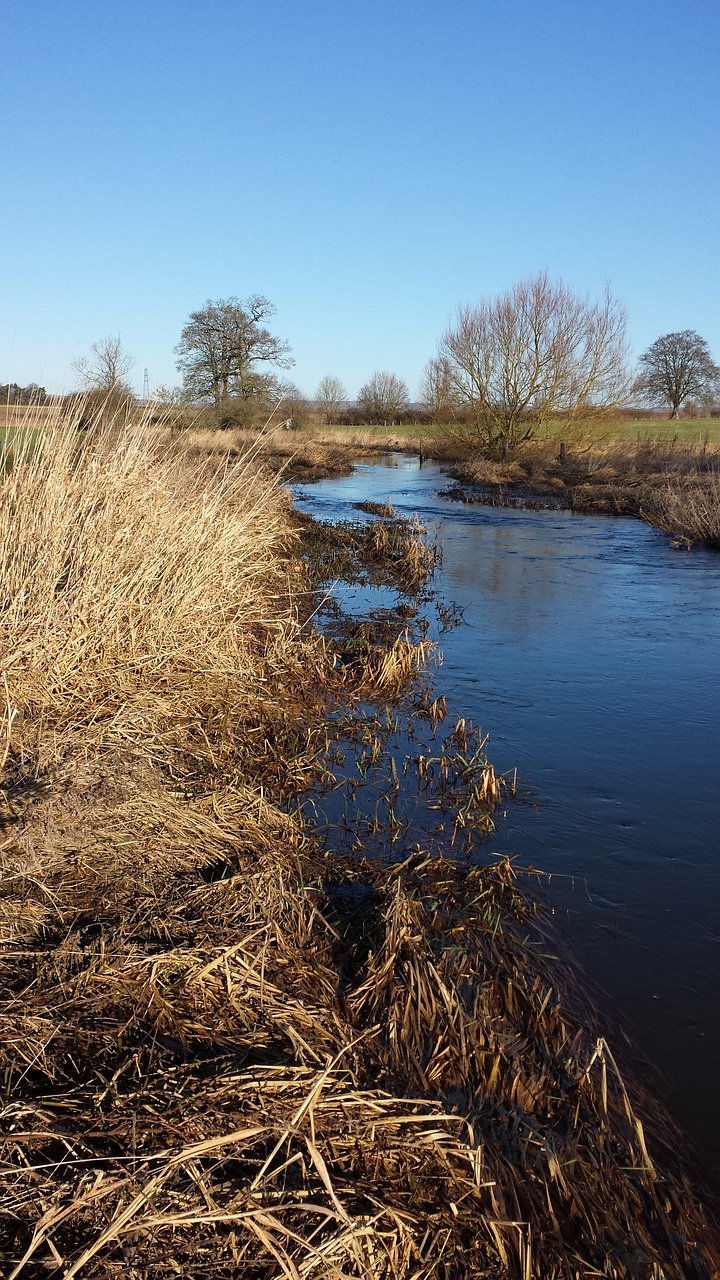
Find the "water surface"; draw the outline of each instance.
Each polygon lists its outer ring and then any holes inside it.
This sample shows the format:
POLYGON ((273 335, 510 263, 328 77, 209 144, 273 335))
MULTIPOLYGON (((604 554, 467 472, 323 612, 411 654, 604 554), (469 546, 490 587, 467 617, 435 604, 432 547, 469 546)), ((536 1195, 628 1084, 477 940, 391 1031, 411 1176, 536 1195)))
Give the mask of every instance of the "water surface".
POLYGON ((491 734, 488 752, 498 770, 516 767, 533 803, 511 805, 491 846, 553 873, 547 891, 576 955, 632 1030, 639 1049, 662 1070, 675 1112, 720 1176, 720 877, 718 780, 720 776, 720 554, 701 551, 677 552, 663 535, 638 521, 470 506, 437 495, 448 482, 438 468, 396 454, 345 477, 295 489, 298 504, 323 519, 348 518, 356 501, 388 499, 403 515, 416 511, 443 547, 443 563, 435 582, 442 599, 462 606, 465 622, 441 638, 444 661, 435 683, 454 711, 471 718, 491 734))

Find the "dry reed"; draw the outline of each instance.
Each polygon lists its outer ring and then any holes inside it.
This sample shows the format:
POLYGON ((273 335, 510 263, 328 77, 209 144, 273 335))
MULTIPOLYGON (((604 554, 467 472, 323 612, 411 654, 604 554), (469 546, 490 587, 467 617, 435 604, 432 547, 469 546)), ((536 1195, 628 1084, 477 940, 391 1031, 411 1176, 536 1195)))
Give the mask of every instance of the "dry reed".
POLYGON ((200 461, 160 439, 145 422, 119 430, 111 423, 83 433, 59 414, 40 432, 16 437, 0 479, 0 589, 4 754, 11 777, 42 773, 70 752, 84 752, 109 740, 162 761, 187 750, 208 756, 208 724, 221 715, 230 723, 234 702, 257 693, 253 666, 258 655, 281 654, 297 625, 285 602, 289 575, 283 554, 292 543, 285 498, 261 472, 253 456, 233 462, 200 461))
MULTIPOLYGON (((608 1046, 570 1016, 511 865, 469 869, 419 853, 397 867, 328 855, 278 802, 316 767, 312 693, 319 683, 351 695, 352 676, 331 666, 332 647, 302 637, 286 584, 303 576, 284 556, 293 539, 282 500, 250 461, 208 467, 139 433, 77 435, 59 423, 15 458, 3 481, 1 531, 5 780, 11 782, 0 844, 0 1252, 7 1280, 201 1277, 303 1280, 443 1280, 607 1277, 706 1278, 718 1273, 717 1231, 681 1176, 668 1173, 661 1142, 646 1136, 608 1046)), ((460 723, 451 780, 484 785, 460 723)), ((384 683, 372 646, 353 678, 384 683)))
MULTIPOLYGON (((515 459, 508 463, 472 458, 460 463, 453 472, 461 484, 473 486, 476 499, 502 505, 560 505, 580 511, 639 516, 670 534, 678 545, 689 547, 695 542, 714 547, 720 545, 720 448, 716 445, 678 441, 639 440, 633 441, 573 439, 563 457, 558 455, 558 440, 532 440, 515 459)), ((460 489, 457 495, 473 501, 473 490, 460 489)))
POLYGON ((643 515, 672 537, 676 545, 690 549, 695 542, 715 549, 720 548, 720 462, 714 471, 698 470, 682 475, 671 476, 645 496, 643 515))

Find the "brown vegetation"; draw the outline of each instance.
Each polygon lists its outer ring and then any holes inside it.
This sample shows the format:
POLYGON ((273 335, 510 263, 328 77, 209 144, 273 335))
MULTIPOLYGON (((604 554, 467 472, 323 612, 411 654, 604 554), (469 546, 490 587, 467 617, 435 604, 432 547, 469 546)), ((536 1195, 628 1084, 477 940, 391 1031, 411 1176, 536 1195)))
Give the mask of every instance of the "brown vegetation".
POLYGON ((683 474, 668 476, 664 484, 660 484, 645 498, 643 515, 648 519, 669 534, 677 545, 690 549, 695 542, 716 549, 720 548, 720 467, 716 465, 709 470, 698 467, 683 474))
POLYGON ((530 442, 518 458, 505 464, 483 459, 460 462, 453 471, 462 488, 459 497, 510 505, 518 503, 561 506, 580 511, 641 516, 686 544, 696 542, 712 546, 720 544, 720 446, 646 440, 634 443, 616 441, 575 443, 559 455, 557 442, 530 442))
MULTIPOLYGON (((422 851, 396 867, 322 848, 286 803, 328 766, 325 699, 395 695, 423 655, 407 636, 396 636, 383 671, 374 643, 354 664, 335 664, 333 646, 304 627, 306 583, 286 502, 250 458, 205 461, 141 431, 78 434, 59 424, 19 451, 0 479, 0 587, 3 599, 3 786, 0 868, 0 1179, 0 1254, 7 1277, 113 1277, 384 1278, 646 1276, 711 1277, 720 1261, 716 1232, 682 1175, 670 1173, 661 1143, 643 1130, 608 1047, 568 1012, 528 900, 509 864, 469 869, 422 851)), ((491 769, 475 802, 490 811, 499 796, 491 769)))
POLYGON ((418 451, 423 446, 420 437, 404 437, 396 433, 380 434, 369 429, 344 430, 340 432, 317 427, 288 431, 275 427, 271 421, 267 430, 260 433, 236 430, 222 432, 198 425, 183 429, 183 440, 188 449, 202 455, 208 454, 242 456, 250 449, 286 481, 308 482, 350 473, 354 463, 393 450, 418 451))

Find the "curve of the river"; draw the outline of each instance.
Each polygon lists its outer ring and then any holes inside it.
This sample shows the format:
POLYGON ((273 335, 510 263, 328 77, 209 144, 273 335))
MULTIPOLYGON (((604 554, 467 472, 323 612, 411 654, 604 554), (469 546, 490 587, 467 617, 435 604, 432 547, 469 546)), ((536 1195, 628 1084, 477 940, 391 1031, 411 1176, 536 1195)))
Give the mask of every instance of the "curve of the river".
POLYGON ((672 1106, 720 1181, 720 808, 720 554, 677 552, 663 535, 637 521, 470 506, 438 496, 448 483, 438 467, 395 454, 377 464, 358 466, 352 476, 294 488, 297 504, 324 520, 351 517, 353 502, 390 499, 400 514, 416 512, 443 547, 443 562, 435 583, 441 598, 464 609, 464 622, 442 638, 443 665, 437 682, 449 705, 490 732, 489 755, 499 770, 516 767, 534 802, 511 805, 493 844, 552 874, 548 892, 577 957, 631 1027, 639 1048, 663 1073, 672 1106))

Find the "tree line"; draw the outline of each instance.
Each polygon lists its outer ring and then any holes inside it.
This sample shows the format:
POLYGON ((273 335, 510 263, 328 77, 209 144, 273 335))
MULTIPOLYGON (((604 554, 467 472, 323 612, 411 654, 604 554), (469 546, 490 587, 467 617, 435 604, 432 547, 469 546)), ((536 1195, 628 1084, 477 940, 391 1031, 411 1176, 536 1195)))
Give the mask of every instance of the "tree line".
POLYGON ((49 399, 45 388, 34 382, 22 387, 17 382, 5 383, 0 385, 0 404, 25 406, 33 404, 43 404, 49 399))
MULTIPOLYGON (((460 309, 439 342, 437 354, 426 364, 419 404, 432 420, 461 428, 486 448, 506 456, 551 418, 570 422, 599 418, 633 401, 668 407, 673 418, 688 401, 714 402, 720 392, 720 372, 704 339, 691 330, 661 336, 643 353, 634 376, 629 369, 625 310, 607 291, 599 302, 583 298, 542 272, 496 296, 460 309)), ((243 302, 236 298, 209 303, 189 317, 176 349, 186 397, 212 403, 223 426, 284 401, 289 412, 301 397, 293 384, 282 381, 277 372, 293 365, 289 344, 267 328, 275 309, 267 299, 256 295, 243 302)), ((377 371, 362 385, 352 411, 363 421, 394 423, 411 409, 407 383, 389 371, 377 371)), ((339 378, 329 375, 320 380, 314 405, 330 424, 349 412, 347 391, 339 378)))
MULTIPOLYGON (((320 381, 313 405, 284 374, 294 363, 289 342, 271 331, 274 305, 262 295, 211 301, 189 315, 175 350, 182 386, 158 389, 154 398, 165 404, 209 405, 213 426, 254 426, 272 416, 301 427, 313 408, 329 423, 351 416, 357 421, 391 424, 412 413, 468 437, 489 451, 505 457, 551 419, 568 423, 596 420, 631 404, 665 408, 676 418, 684 406, 706 411, 716 408, 720 397, 720 371, 704 338, 691 329, 662 335, 644 351, 633 374, 629 368, 626 313, 608 290, 598 302, 583 298, 541 272, 499 294, 460 308, 438 343, 437 353, 426 364, 418 405, 411 405, 407 383, 391 371, 373 372, 352 404, 340 379, 329 374, 320 381)), ((127 377, 134 363, 117 335, 92 344, 90 356, 73 363, 85 390, 110 396, 132 397, 127 377)), ((32 388, 5 387, 5 400, 21 404, 32 388)))

